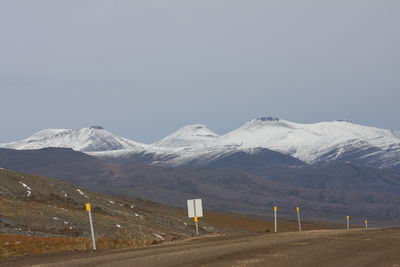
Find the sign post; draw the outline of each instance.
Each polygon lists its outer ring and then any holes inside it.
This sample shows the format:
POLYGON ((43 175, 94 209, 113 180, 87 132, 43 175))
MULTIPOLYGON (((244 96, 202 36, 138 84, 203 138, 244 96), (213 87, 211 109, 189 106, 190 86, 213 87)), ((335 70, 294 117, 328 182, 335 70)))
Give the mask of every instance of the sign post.
POLYGON ((296 207, 297 215, 298 222, 299 232, 303 231, 302 230, 301 226, 300 213, 300 207, 298 206, 296 207))
POLYGON ((346 216, 347 230, 351 229, 350 228, 349 224, 350 216, 346 216))
POLYGON ((198 236, 199 235, 198 224, 198 217, 194 217, 194 221, 196 226, 196 235, 198 236))
POLYGON ((277 213, 278 207, 276 206, 274 206, 274 232, 277 233, 277 213))
POLYGON ((203 217, 202 200, 200 199, 190 199, 192 200, 187 200, 188 212, 188 217, 190 218, 194 218, 194 221, 196 225, 196 233, 197 237, 199 235, 198 224, 198 219, 199 217, 203 217))
POLYGON ((86 203, 85 206, 87 212, 88 210, 89 220, 89 221, 91 233, 93 248, 93 250, 96 250, 96 242, 95 238, 93 225, 91 211, 91 207, 90 203, 86 203))
POLYGON ((368 229, 368 221, 366 218, 364 221, 365 225, 365 229, 368 229))

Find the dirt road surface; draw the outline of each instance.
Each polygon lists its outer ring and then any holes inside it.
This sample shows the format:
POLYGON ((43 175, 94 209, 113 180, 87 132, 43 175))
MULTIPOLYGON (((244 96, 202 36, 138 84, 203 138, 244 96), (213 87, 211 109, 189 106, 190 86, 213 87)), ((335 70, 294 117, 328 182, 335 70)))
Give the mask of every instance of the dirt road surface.
POLYGON ((0 260, 0 266, 114 266, 138 266, 142 267, 153 266, 284 266, 375 266, 381 266, 400 267, 400 229, 389 229, 321 230, 272 234, 255 234, 207 237, 200 238, 132 250, 105 251, 91 252, 68 252, 51 255, 40 255, 6 259, 0 260))

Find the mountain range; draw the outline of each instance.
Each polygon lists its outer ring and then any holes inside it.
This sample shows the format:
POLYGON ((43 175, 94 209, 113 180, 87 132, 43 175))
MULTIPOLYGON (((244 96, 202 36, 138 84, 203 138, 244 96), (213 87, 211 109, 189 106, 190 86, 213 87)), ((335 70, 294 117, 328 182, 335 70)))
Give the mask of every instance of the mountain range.
POLYGON ((400 168, 400 131, 382 129, 360 125, 347 120, 342 120, 309 124, 299 124, 272 117, 264 117, 248 121, 239 128, 220 136, 205 125, 198 124, 186 126, 152 144, 145 144, 114 135, 100 126, 94 126, 77 130, 65 129, 49 129, 41 131, 23 140, 4 144, 0 144, 0 147, 20 150, 25 149, 38 149, 50 147, 71 148, 108 161, 124 163, 142 163, 161 166, 223 166, 227 164, 242 164, 238 159, 254 162, 276 161, 281 163, 298 164, 317 164, 331 162, 350 162, 358 165, 382 168, 400 168))
POLYGON ((304 216, 320 220, 337 220, 347 214, 357 217, 392 223, 400 217, 397 207, 400 203, 400 132, 364 126, 347 121, 338 121, 309 124, 300 124, 270 117, 249 120, 237 129, 223 135, 219 135, 200 124, 186 126, 152 144, 144 144, 114 135, 98 125, 77 130, 59 129, 45 130, 23 140, 0 145, 0 166, 7 169, 51 177, 104 194, 140 197, 170 205, 184 207, 187 199, 202 198, 206 209, 259 214, 264 214, 275 205, 282 207, 279 211, 289 217, 293 215, 291 208, 298 205, 302 206, 304 216))

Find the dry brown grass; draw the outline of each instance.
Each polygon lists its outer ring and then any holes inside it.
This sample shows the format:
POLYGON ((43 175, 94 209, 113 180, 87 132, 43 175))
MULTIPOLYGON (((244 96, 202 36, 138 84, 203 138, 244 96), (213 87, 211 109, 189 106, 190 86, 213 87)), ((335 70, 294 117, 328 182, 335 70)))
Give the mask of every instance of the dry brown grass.
MULTIPOLYGON (((92 247, 91 239, 87 238, 57 237, 48 237, 28 236, 4 234, 0 234, 0 257, 20 256, 30 254, 36 254, 75 250, 90 250, 92 247)), ((123 239, 102 238, 97 240, 96 241, 97 249, 100 250, 118 249, 127 248, 133 248, 147 246, 152 244, 153 240, 123 239)))
MULTIPOLYGON (((238 214, 218 212, 208 212, 199 220, 210 224, 221 229, 241 231, 268 232, 272 232, 274 228, 273 221, 269 220, 264 220, 256 218, 252 218, 248 216, 242 216, 238 214)), ((298 226, 297 221, 290 221, 279 217, 278 224, 278 228, 279 232, 287 232, 298 231, 298 226)), ((317 230, 322 229, 333 228, 331 225, 308 222, 302 222, 302 230, 317 230)), ((178 212, 178 213, 186 216, 187 212, 183 210, 178 212)))

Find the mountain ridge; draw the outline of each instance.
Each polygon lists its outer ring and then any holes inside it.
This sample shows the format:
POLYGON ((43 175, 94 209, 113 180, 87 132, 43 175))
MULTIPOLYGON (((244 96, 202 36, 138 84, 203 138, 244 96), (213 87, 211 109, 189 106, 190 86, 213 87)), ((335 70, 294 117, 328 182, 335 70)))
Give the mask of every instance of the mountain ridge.
POLYGON ((41 131, 23 140, 5 144, 0 144, 0 147, 15 149, 38 149, 48 147, 68 147, 104 159, 116 161, 125 161, 129 159, 149 164, 176 166, 182 166, 195 162, 209 162, 216 158, 243 152, 251 154, 254 149, 262 148, 267 149, 291 156, 309 164, 341 160, 369 166, 385 168, 400 168, 400 132, 396 131, 360 125, 347 120, 341 120, 308 124, 295 123, 274 117, 264 117, 247 121, 238 128, 222 135, 217 134, 201 123, 185 126, 156 142, 152 144, 144 144, 114 135, 103 128, 98 126, 76 130, 60 129, 50 129, 41 131))

